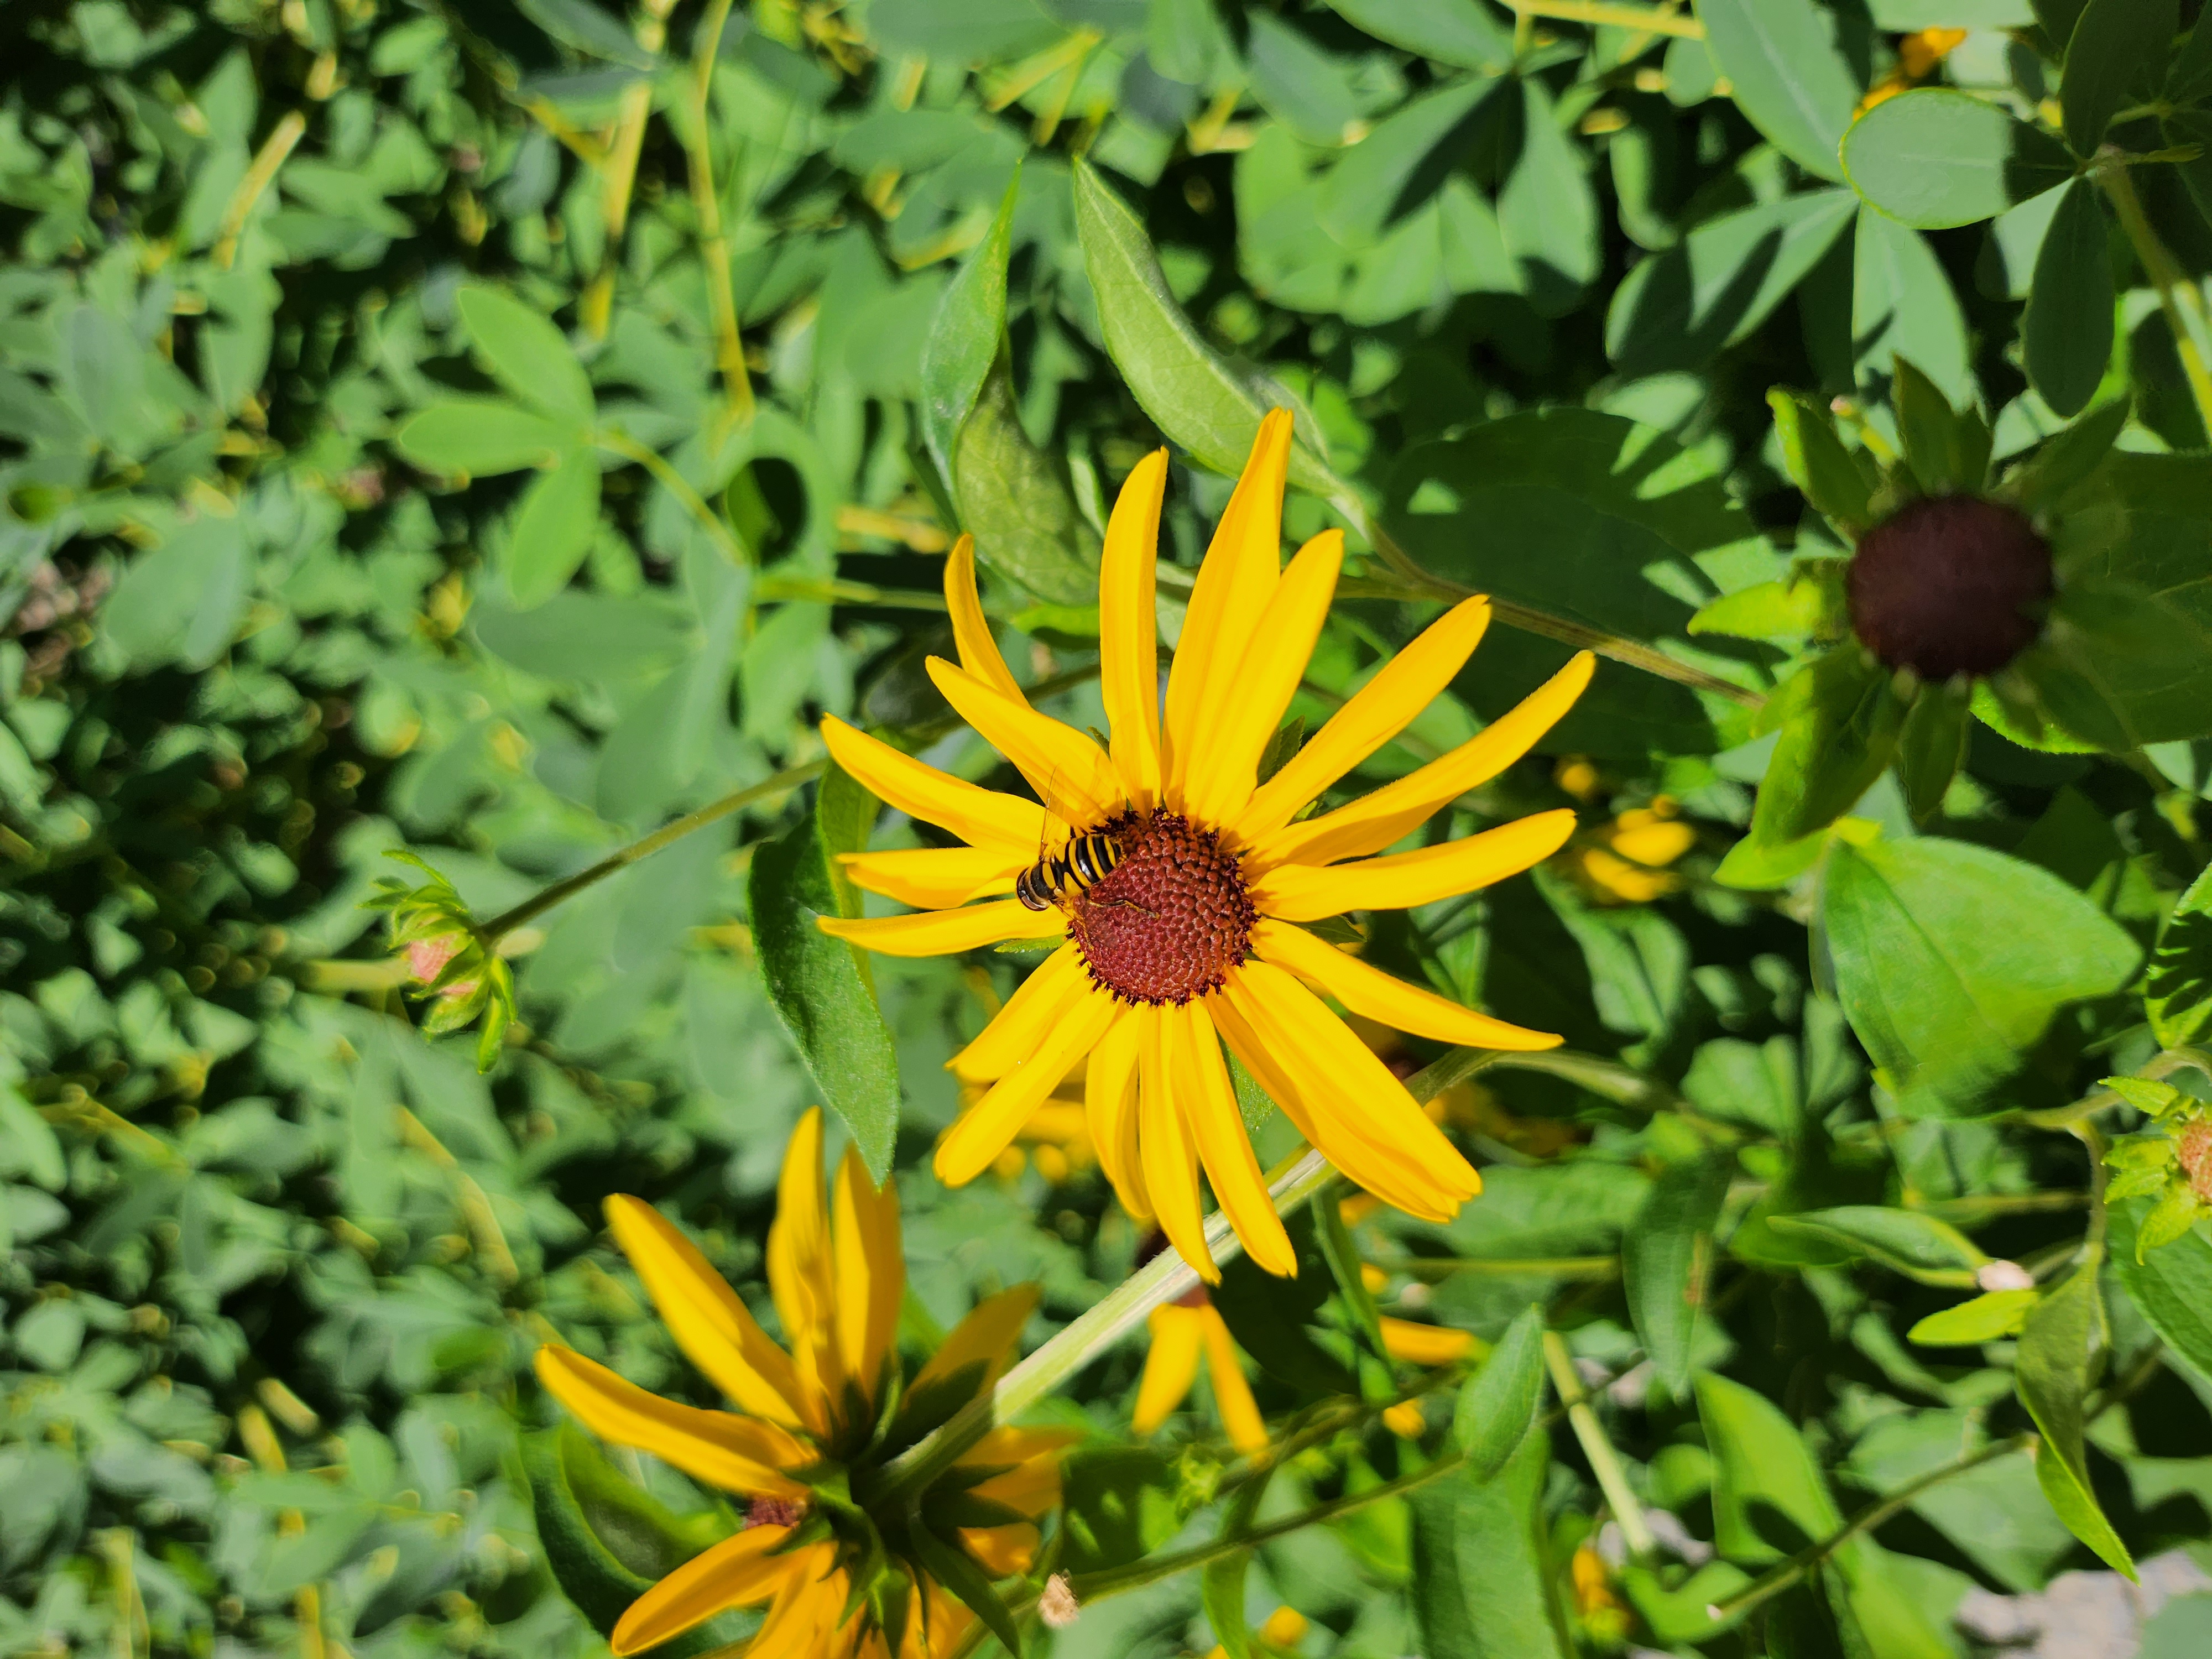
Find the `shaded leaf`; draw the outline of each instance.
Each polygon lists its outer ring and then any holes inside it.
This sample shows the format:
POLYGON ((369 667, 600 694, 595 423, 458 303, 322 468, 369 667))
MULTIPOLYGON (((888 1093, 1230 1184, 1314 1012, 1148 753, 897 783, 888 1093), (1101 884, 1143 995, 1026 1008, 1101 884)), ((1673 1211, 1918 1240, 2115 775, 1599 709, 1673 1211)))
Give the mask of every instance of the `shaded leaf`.
POLYGON ((1543 1310, 1532 1304, 1516 1316, 1486 1356, 1480 1370, 1462 1386, 1452 1421, 1454 1439, 1466 1456, 1468 1473, 1477 1483, 1494 1480, 1527 1439, 1541 1405, 1545 1376, 1543 1310))

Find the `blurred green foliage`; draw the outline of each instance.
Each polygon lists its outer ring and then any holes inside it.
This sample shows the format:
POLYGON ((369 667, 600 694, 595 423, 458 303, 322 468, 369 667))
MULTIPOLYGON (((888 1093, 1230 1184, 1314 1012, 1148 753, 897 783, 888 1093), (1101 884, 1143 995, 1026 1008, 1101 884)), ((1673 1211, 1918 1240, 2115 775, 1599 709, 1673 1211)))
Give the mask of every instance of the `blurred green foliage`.
MULTIPOLYGON (((1164 436, 1178 451, 1162 543, 1165 634, 1261 406, 1293 405, 1302 446, 1285 533, 1348 522, 1358 561, 1296 711, 1312 726, 1422 621, 1440 580, 1516 606, 1450 692, 1346 787, 1369 787, 1455 744, 1594 636, 1615 657, 1541 753, 1453 812, 1461 825, 1579 803, 1585 834, 1533 879, 1371 926, 1369 959, 1569 1042, 1447 1098, 1489 1185, 1451 1227, 1364 1224, 1391 1306, 1507 1340, 1484 1398, 1533 1395, 1532 1301, 1600 1390, 1568 1429, 1484 1446, 1492 1480, 1449 1482, 1265 1544, 1242 1593, 1312 1617, 1308 1653, 1544 1654, 1637 1640, 1682 1651, 1964 1655, 1949 1616, 1971 1586, 2027 1592, 2063 1569, 2212 1543, 2212 1245, 2189 1194, 2212 971, 2204 867, 2212 730, 2199 672, 2212 611, 2203 329, 2212 257, 2212 27, 2170 0, 1707 0, 1693 8, 1410 0, 763 0, 739 8, 584 0, 13 0, 0 30, 0 1237, 5 1237, 0 1652, 593 1653, 538 1540, 525 1445, 556 1419, 527 1357, 555 1335, 653 1388, 702 1398, 598 1227, 610 1191, 666 1206, 756 1304, 775 1166, 798 1110, 828 1097, 902 1186, 917 1342, 1006 1284, 1042 1279, 1041 1340, 1126 1275, 1140 1242, 1095 1172, 1062 1155, 948 1193, 927 1175, 928 1144, 958 1107, 942 1062, 1019 978, 1017 957, 854 965, 753 906, 857 904, 814 867, 867 827, 815 774, 824 711, 884 730, 955 771, 993 765, 921 671, 950 636, 935 592, 950 533, 975 533, 1010 660, 1079 726, 1102 720, 1084 668, 1103 514, 1121 476, 1164 436), (1984 447, 1948 485, 2066 471, 2068 514, 2128 603, 2072 647, 2075 724, 1986 702, 1932 735, 1851 736, 1881 677, 1812 671, 1837 637, 1830 582, 1898 454, 1915 463, 1914 374, 1984 447), (451 885, 410 942, 432 946, 733 793, 744 803, 566 901, 433 961, 391 957, 370 902, 410 848, 451 885), (1718 1631, 1708 1605, 1987 1438, 1989 1455, 1718 1631), (1613 1477, 1662 1522, 1656 1553, 1591 1571, 1613 1477), (1762 840, 1753 803, 1771 753, 1829 771, 1770 780, 1805 808, 1762 840), (769 958, 842 1002, 825 1024, 763 985, 769 958)), ((1135 1350, 1091 1366, 1056 1410, 1099 1438, 1070 1483, 1084 1561, 1103 1571, 1168 1541, 1228 1455, 1202 1420, 1163 1457, 1121 1447, 1135 1350)), ((1316 1283, 1259 1356, 1267 1409, 1309 1408, 1359 1354, 1357 1310, 1316 1283)), ((1098 1605, 1052 1644, 1071 1658, 1210 1646, 1191 1578, 1098 1605)), ((1300 1452, 1268 1501, 1338 1497, 1414 1468, 1412 1443, 1342 1433, 1300 1452)), ((617 1455, 696 1543, 728 1520, 672 1472, 617 1455)), ((1236 1318, 1267 1341, 1267 1286, 1236 1318)))

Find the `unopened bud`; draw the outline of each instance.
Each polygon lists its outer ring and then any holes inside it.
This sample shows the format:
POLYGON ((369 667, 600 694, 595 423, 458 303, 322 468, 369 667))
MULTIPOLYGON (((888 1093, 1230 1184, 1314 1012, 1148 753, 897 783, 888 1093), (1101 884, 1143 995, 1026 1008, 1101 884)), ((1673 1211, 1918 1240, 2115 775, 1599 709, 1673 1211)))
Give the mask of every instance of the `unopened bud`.
POLYGON ((2008 1260, 1996 1260, 1983 1265, 1976 1273, 1976 1283, 1984 1292, 2033 1290, 2036 1282, 2033 1275, 2018 1263, 2008 1260))
POLYGON ((1043 1621, 1050 1629, 1060 1630, 1072 1626, 1079 1618, 1080 1606, 1065 1574, 1055 1573, 1048 1579, 1039 1599, 1039 1612, 1043 1621))

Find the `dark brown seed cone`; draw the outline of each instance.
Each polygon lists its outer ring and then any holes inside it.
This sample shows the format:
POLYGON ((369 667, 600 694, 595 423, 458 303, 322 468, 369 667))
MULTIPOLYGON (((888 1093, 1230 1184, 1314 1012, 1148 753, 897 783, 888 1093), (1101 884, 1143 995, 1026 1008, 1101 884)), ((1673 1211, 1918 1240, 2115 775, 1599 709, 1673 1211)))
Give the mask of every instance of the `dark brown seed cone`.
POLYGON ((1131 813, 1099 827, 1119 842, 1121 860, 1109 876, 1085 892, 1068 896, 1068 930, 1097 984, 1127 1002, 1182 1004, 1219 988, 1230 969, 1243 962, 1256 912, 1247 893, 1238 860, 1221 848, 1215 833, 1164 811, 1140 818, 1131 813))
POLYGON ((1854 633, 1887 665, 1911 668, 1925 680, 1943 681, 1958 673, 1986 676, 2005 666, 2034 640, 2054 586, 2051 550, 2024 515, 2009 507, 1973 495, 1927 497, 1910 503, 1865 533, 1846 572, 1846 590, 1854 633))

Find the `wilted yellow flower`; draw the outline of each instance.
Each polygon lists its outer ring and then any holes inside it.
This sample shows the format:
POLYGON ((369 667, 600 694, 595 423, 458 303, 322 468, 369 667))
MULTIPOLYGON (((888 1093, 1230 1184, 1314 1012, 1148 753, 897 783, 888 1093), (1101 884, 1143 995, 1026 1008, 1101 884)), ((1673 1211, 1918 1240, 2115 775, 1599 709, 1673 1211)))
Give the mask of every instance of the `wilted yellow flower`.
POLYGON ((1578 696, 1595 665, 1582 653, 1524 703, 1443 757, 1338 810, 1296 822, 1297 812, 1401 731, 1456 674, 1488 623, 1486 599, 1462 603, 1395 657, 1263 785, 1257 773, 1324 623, 1342 557, 1341 532, 1324 531, 1281 568, 1278 549, 1291 421, 1281 410, 1267 416, 1197 577, 1161 707, 1155 612, 1156 540, 1168 461, 1163 450, 1140 462, 1121 489, 1108 528, 1101 571, 1101 688, 1112 735, 1105 745, 1032 708, 1002 660, 979 604, 967 538, 948 557, 945 586, 960 664, 931 659, 931 677, 962 717, 1012 761, 1049 806, 951 778, 833 718, 822 729, 837 763, 888 803, 959 836, 964 847, 845 855, 857 884, 919 908, 919 914, 878 920, 823 919, 823 929, 873 951, 926 957, 1024 939, 1065 939, 952 1066, 962 1079, 991 1085, 939 1144, 935 1169, 949 1184, 964 1184, 991 1165, 1081 1057, 1090 1056, 1088 1108, 1098 1159, 1132 1215, 1157 1218, 1181 1255, 1212 1279, 1200 1218, 1199 1169, 1255 1261, 1285 1275, 1296 1262, 1242 1124, 1220 1045, 1224 1040, 1311 1143, 1354 1182, 1413 1214, 1444 1220, 1480 1188, 1479 1176, 1322 999, 1437 1041, 1497 1048, 1548 1048, 1559 1039, 1507 1024, 1363 964, 1300 926, 1352 909, 1410 908, 1493 884, 1550 856, 1573 832, 1571 811, 1545 812, 1459 841, 1375 857, 1458 797, 1521 758, 1578 696), (1109 836, 1117 855, 1096 883, 1066 882, 1041 911, 1009 895, 1025 868, 1067 843, 1053 823, 1076 835, 1109 836))
MULTIPOLYGON (((537 1353, 537 1373, 549 1390, 601 1437, 650 1452, 700 1481, 747 1501, 747 1525, 661 1579, 628 1608, 610 1638, 617 1656, 647 1650, 731 1608, 768 1603, 768 1616, 749 1651, 811 1659, 936 1659, 951 1650, 973 1618, 921 1565, 909 1513, 865 1515, 866 1476, 917 1439, 928 1425, 904 1411, 880 1426, 882 1406, 900 1377, 895 1340, 905 1285, 896 1189, 875 1190, 856 1154, 848 1150, 830 1194, 822 1176, 822 1115, 817 1109, 802 1118, 785 1158, 766 1258, 770 1291, 789 1346, 778 1346, 684 1235, 642 1200, 620 1194, 608 1200, 609 1224, 679 1346, 736 1409, 708 1411, 659 1398, 570 1349, 549 1345, 537 1353)), ((992 1578, 1025 1569, 1038 1541, 1034 1520, 1058 1502, 1057 1454, 1072 1435, 1000 1426, 986 1434, 945 1476, 966 1516, 996 1510, 1006 1518, 983 1526, 949 1526, 937 1545, 963 1550, 992 1578)), ((899 1395, 909 1405, 989 1386, 1004 1365, 1036 1301, 1035 1286, 1021 1286, 981 1303, 899 1395)))

